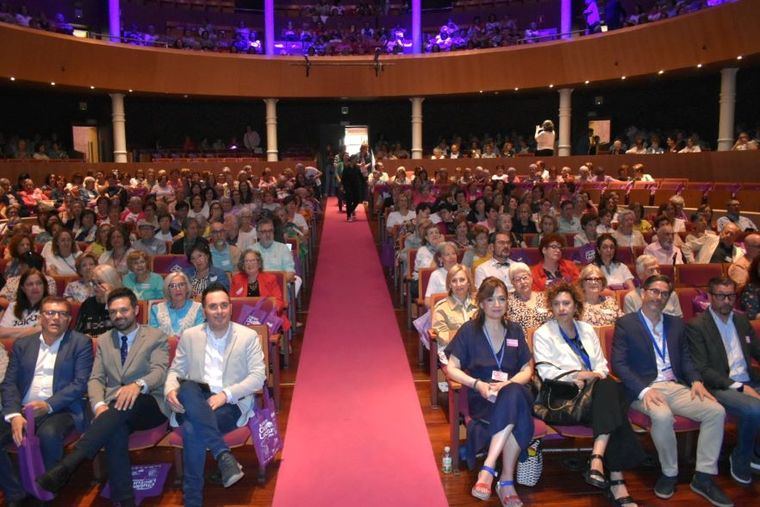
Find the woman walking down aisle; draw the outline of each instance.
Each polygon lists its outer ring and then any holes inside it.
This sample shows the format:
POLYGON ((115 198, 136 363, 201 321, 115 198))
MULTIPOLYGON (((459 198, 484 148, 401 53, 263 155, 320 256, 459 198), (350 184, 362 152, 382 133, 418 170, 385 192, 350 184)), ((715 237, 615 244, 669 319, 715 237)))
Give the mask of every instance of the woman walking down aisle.
MULTIPOLYGON (((443 506, 447 504, 402 340, 372 235, 368 226, 350 225, 341 219, 334 199, 329 199, 320 248, 320 259, 330 259, 317 265, 309 318, 305 333, 285 441, 282 464, 278 474, 273 506, 307 505, 313 507, 342 505, 383 506, 443 506), (335 318, 335 308, 340 308, 340 318, 335 318)), ((366 218, 362 206, 355 211, 363 223, 366 218)))

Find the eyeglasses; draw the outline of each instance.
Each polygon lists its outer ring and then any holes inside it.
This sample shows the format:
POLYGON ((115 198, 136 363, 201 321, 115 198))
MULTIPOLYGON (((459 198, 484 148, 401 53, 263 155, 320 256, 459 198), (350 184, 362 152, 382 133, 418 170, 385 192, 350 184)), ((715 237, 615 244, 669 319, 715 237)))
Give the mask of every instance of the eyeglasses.
POLYGON ((546 248, 555 250, 559 250, 563 247, 561 245, 557 244, 550 244, 546 246, 546 248))
POLYGON ((602 283, 604 280, 604 278, 598 277, 588 277, 590 278, 586 278, 583 280, 589 282, 602 283))
POLYGON ((49 318, 53 318, 57 316, 63 318, 63 319, 70 318, 71 316, 70 312, 66 311, 50 310, 46 310, 42 312, 45 316, 49 318))
POLYGON ((737 295, 736 293, 719 293, 711 292, 710 294, 718 300, 721 301, 730 301, 735 299, 737 295))
POLYGON ((178 283, 170 283, 168 287, 170 288, 168 289, 179 289, 187 287, 187 283, 185 282, 180 282, 178 283))
POLYGON ((658 289, 654 288, 653 288, 644 289, 647 291, 652 295, 658 298, 661 297, 668 298, 670 295, 670 291, 662 291, 658 289))
POLYGON ((261 229, 257 232, 259 232, 259 234, 267 234, 272 233, 275 231, 272 229, 261 229))

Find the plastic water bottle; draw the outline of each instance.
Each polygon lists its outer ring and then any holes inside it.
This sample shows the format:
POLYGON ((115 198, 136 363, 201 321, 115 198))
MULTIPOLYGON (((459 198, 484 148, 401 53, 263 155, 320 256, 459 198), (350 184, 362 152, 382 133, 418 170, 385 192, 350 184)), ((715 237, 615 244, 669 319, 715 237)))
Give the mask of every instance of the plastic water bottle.
POLYGON ((450 448, 449 446, 445 446, 442 458, 442 470, 444 474, 448 474, 452 473, 452 460, 450 448))

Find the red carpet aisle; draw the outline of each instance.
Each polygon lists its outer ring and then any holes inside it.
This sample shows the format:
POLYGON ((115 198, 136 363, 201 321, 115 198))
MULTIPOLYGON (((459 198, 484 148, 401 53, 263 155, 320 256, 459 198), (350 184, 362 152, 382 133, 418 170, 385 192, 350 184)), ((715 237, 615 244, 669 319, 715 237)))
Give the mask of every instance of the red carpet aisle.
POLYGON ((338 214, 334 199, 329 199, 310 309, 291 408, 281 468, 278 473, 273 505, 277 507, 304 506, 377 506, 390 507, 419 506, 433 507, 447 504, 400 335, 378 257, 363 208, 357 209, 358 222, 346 224, 344 215, 338 214))

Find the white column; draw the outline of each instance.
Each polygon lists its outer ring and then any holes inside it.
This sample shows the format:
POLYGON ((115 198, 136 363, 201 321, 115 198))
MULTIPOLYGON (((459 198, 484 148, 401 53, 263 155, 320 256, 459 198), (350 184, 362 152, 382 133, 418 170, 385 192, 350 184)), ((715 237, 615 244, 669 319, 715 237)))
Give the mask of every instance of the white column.
POLYGON ((267 161, 278 161, 277 125, 277 113, 276 106, 278 99, 269 98, 271 99, 264 99, 266 106, 266 114, 267 150, 267 161))
POLYGON ((560 99, 559 102, 559 131, 558 156, 569 156, 571 153, 571 120, 572 108, 571 95, 573 90, 569 88, 563 88, 558 90, 560 99))
POLYGON ((112 124, 114 144, 114 162, 119 163, 127 163, 127 158, 125 124, 124 94, 118 93, 110 94, 112 105, 112 124))
POLYGON ((412 159, 420 159, 423 157, 422 134, 422 125, 423 121, 422 110, 422 103, 425 98, 419 97, 414 97, 410 99, 412 103, 412 112, 411 116, 412 130, 412 146, 411 155, 412 159))
POLYGON ((110 40, 117 43, 120 39, 121 30, 120 13, 120 0, 108 0, 109 29, 110 40))
POLYGON ((721 70, 721 86, 719 102, 720 106, 719 113, 719 121, 717 147, 717 151, 730 151, 734 144, 734 127, 735 109, 736 87, 736 76, 739 68, 725 68, 721 70))
POLYGON ((572 0, 561 0, 560 4, 561 14, 561 25, 560 30, 562 35, 561 36, 562 39, 571 39, 572 23, 572 0))

